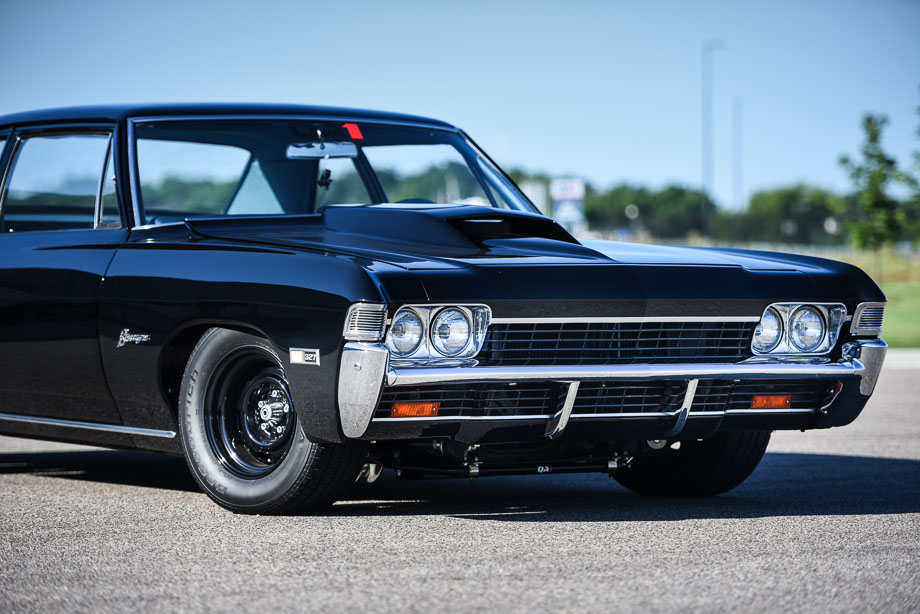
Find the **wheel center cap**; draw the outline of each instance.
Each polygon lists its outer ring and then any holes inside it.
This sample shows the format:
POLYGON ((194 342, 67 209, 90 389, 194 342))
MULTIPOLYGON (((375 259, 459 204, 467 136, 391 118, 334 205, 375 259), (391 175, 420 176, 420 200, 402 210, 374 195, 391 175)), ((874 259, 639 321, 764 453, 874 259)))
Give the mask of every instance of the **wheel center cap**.
POLYGON ((268 405, 264 405, 259 411, 260 418, 264 421, 269 421, 272 417, 272 410, 268 405))

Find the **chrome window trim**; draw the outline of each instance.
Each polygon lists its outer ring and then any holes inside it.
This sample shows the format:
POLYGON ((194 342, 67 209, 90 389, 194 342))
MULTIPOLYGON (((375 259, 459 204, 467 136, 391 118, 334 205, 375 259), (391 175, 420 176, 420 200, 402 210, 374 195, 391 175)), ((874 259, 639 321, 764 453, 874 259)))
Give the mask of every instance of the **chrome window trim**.
POLYGON ((115 433, 163 438, 172 438, 176 437, 176 432, 163 430, 90 422, 31 416, 0 413, 0 420, 52 426, 56 426, 115 433))
POLYGON ((854 311, 850 327, 851 334, 856 335, 880 335, 883 330, 883 325, 880 327, 864 327, 860 326, 860 321, 863 311, 867 308, 882 308, 884 317, 884 311, 887 307, 887 301, 885 302, 866 302, 858 304, 854 311))
POLYGON ((10 142, 8 145, 10 152, 7 158, 7 162, 0 185, 0 228, 2 228, 2 218, 6 197, 7 187, 14 160, 22 141, 22 139, 18 133, 10 134, 10 142))
MULTIPOLYGON (((100 176, 97 189, 93 228, 97 229, 101 228, 102 208, 102 197, 109 164, 109 159, 113 154, 112 150, 113 146, 114 134, 110 134, 103 162, 102 172, 100 176)), ((113 159, 113 167, 114 165, 114 157, 113 159)))

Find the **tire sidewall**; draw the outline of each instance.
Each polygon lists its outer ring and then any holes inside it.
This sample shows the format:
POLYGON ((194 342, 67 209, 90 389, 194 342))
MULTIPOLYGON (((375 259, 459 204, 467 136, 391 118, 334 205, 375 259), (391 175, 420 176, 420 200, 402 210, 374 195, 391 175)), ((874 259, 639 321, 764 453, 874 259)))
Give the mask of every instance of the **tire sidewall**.
POLYGON ((222 329, 210 329, 193 351, 183 377, 179 406, 179 427, 181 439, 188 463, 196 479, 204 491, 221 504, 232 509, 244 510, 268 507, 286 495, 300 480, 311 454, 312 443, 306 438, 298 421, 290 449, 278 467, 261 478, 245 479, 229 471, 219 460, 208 439, 205 415, 209 384, 216 369, 230 353, 246 347, 261 349, 274 358, 280 368, 281 363, 272 347, 262 339, 243 333, 222 329))

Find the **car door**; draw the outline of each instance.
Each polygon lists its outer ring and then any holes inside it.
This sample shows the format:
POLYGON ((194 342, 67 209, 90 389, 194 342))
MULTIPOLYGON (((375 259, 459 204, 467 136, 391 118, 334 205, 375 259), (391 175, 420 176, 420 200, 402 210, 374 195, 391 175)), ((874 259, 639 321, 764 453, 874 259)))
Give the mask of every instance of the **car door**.
POLYGON ((0 413, 110 424, 122 423, 102 371, 98 335, 98 291, 116 249, 127 237, 119 210, 114 174, 116 126, 112 125, 20 128, 9 135, 5 156, 6 161, 0 200, 0 413))

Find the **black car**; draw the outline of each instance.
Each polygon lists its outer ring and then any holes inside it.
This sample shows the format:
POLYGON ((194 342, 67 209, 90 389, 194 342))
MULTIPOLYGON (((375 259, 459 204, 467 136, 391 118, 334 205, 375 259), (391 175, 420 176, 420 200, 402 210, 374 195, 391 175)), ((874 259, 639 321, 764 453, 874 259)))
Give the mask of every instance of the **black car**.
POLYGON ((539 211, 463 131, 441 121, 389 113, 303 106, 176 105, 73 108, 0 116, 0 308, 0 433, 183 454, 202 489, 220 505, 238 512, 280 513, 321 507, 339 498, 357 478, 372 479, 386 466, 403 478, 605 471, 632 490, 655 495, 710 495, 734 488, 755 469, 774 430, 826 428, 852 423, 872 393, 887 349, 880 336, 886 297, 863 271, 839 262, 774 253, 581 242, 539 211))

